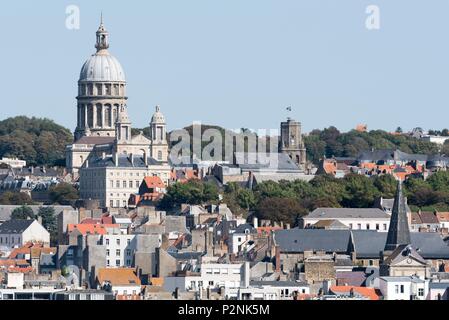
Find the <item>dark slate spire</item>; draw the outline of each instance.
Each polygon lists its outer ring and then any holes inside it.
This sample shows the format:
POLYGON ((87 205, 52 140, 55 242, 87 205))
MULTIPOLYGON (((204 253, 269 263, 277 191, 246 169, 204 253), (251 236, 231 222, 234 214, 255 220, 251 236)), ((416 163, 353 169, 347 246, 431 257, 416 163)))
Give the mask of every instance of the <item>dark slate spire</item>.
POLYGON ((407 215, 407 208, 405 198, 402 191, 402 182, 398 180, 398 184, 393 206, 390 222, 387 238, 384 251, 391 251, 396 249, 400 245, 407 244, 411 243, 410 237, 410 233, 407 215))

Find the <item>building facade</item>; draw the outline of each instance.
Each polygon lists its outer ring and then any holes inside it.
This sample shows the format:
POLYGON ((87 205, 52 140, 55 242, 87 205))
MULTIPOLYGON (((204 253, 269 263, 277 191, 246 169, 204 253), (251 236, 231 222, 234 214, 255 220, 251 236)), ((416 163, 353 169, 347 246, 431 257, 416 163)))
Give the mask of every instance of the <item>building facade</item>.
POLYGON ((109 35, 102 22, 96 33, 96 53, 89 57, 82 67, 78 83, 77 110, 77 124, 74 135, 74 142, 66 147, 66 168, 76 176, 88 159, 116 154, 130 154, 139 155, 145 158, 150 157, 164 163, 168 163, 168 145, 166 137, 166 123, 158 105, 150 121, 151 137, 145 137, 142 132, 134 136, 131 134, 132 126, 127 112, 126 79, 122 66, 116 58, 109 53, 109 35))

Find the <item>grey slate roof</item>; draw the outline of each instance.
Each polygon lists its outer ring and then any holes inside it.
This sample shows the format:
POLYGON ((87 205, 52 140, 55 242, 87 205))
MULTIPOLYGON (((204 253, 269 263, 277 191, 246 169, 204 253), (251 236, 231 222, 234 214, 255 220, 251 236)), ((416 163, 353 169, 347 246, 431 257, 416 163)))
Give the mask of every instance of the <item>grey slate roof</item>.
POLYGON ((286 171, 301 171, 298 167, 290 158, 287 154, 282 153, 278 153, 274 155, 275 158, 272 164, 269 161, 271 156, 267 156, 266 159, 259 158, 258 153, 249 153, 235 152, 235 163, 243 170, 263 170, 286 171))
POLYGON ((380 209, 376 208, 317 208, 304 218, 317 218, 328 219, 351 218, 384 218, 389 219, 390 217, 389 215, 380 209))
POLYGON ((310 250, 343 253, 350 251, 351 243, 351 234, 349 230, 333 230, 311 229, 296 229, 292 229, 275 231, 275 243, 280 246, 281 252, 299 253, 310 250))
POLYGON ((253 226, 247 223, 243 224, 241 224, 236 228, 234 232, 244 234, 246 230, 249 230, 249 233, 256 233, 257 231, 253 226))
POLYGON ((198 260, 203 254, 203 252, 194 252, 196 251, 188 252, 183 252, 167 251, 171 256, 178 260, 198 260))
POLYGON ((0 234, 19 234, 26 230, 35 220, 29 219, 31 220, 26 220, 12 219, 14 220, 9 220, 0 225, 0 234))
MULTIPOLYGON (((385 209, 389 211, 393 211, 392 210, 394 203, 394 198, 390 199, 386 199, 384 198, 383 197, 382 202, 380 205, 385 209)), ((406 204, 407 212, 411 212, 411 210, 407 203, 406 204)))
MULTIPOLYGON (((118 155, 118 167, 123 168, 144 168, 147 166, 144 161, 143 157, 139 155, 133 155, 133 163, 129 156, 124 154, 120 154, 122 155, 118 155)), ((115 158, 111 156, 108 156, 103 159, 102 157, 95 158, 89 160, 89 167, 114 167, 116 166, 115 162, 115 158)), ((163 162, 158 161, 151 157, 148 157, 147 161, 148 165, 161 165, 163 162)), ((85 167, 86 163, 84 166, 85 167)))
MULTIPOLYGON (((364 259, 376 259, 380 257, 380 252, 384 250, 385 242, 388 234, 384 232, 379 232, 372 230, 353 230, 352 235, 353 243, 357 258, 364 259)), ((439 233, 433 232, 411 232, 410 235, 412 245, 424 259, 449 259, 449 247, 443 240, 439 233)))

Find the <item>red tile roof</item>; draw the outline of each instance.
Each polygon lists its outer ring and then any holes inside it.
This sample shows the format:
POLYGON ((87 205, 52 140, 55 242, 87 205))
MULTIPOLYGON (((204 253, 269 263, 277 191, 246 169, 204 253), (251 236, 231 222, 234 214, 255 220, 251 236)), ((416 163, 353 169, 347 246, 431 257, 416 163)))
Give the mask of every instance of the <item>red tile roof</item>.
POLYGON ((347 294, 351 292, 351 290, 352 290, 362 296, 369 298, 369 300, 380 300, 380 294, 376 289, 367 287, 344 286, 343 286, 332 286, 329 290, 335 294, 343 293, 347 294))

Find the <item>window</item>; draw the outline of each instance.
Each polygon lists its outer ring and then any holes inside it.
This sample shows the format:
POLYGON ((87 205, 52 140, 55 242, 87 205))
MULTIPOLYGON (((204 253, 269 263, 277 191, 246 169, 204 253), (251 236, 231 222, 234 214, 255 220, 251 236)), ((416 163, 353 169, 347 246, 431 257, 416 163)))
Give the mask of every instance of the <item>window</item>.
POLYGON ((133 188, 133 181, 131 181, 133 180, 129 181, 129 188, 133 188))
POLYGON ((370 224, 366 224, 366 230, 370 230, 370 224))
POLYGON ((116 244, 119 245, 120 245, 120 239, 116 239, 116 244))
POLYGON ((379 224, 376 224, 376 230, 379 230, 380 228, 379 224))
POLYGON ((387 230, 387 224, 383 224, 383 229, 384 231, 387 230))
POLYGON ((126 255, 129 256, 131 255, 131 250, 130 249, 126 249, 126 255))
POLYGON ((114 203, 113 200, 110 200, 110 207, 114 207, 114 203))
POLYGON ((116 182, 116 188, 120 188, 120 182, 118 179, 116 182))
POLYGON ((123 207, 126 207, 127 205, 127 201, 125 200, 123 200, 123 207))
POLYGON ((114 181, 112 180, 110 180, 110 187, 113 188, 114 188, 114 181))
POLYGON ((131 265, 131 260, 129 259, 126 260, 126 265, 129 266, 131 265))
POLYGON ((108 248, 106 251, 106 256, 109 256, 110 255, 110 251, 108 248))
POLYGON ((116 266, 120 266, 120 261, 118 258, 116 261, 116 266))
POLYGON ((102 84, 97 84, 96 87, 97 91, 97 95, 102 95, 102 84))
POLYGON ((106 264, 108 266, 110 266, 110 261, 111 260, 107 259, 106 264))
POLYGON ((399 292, 399 285, 395 285, 395 293, 398 294, 399 292))
POLYGON ((120 257, 121 255, 121 251, 122 250, 118 249, 116 251, 116 256, 120 257))
POLYGON ((129 245, 131 241, 131 239, 127 239, 127 245, 129 245))
POLYGON ((162 151, 159 150, 158 153, 158 160, 162 160, 162 151))
POLYGON ((419 288, 418 291, 418 296, 422 297, 423 295, 424 297, 424 288, 419 288))
POLYGON ((106 238, 105 241, 106 245, 109 245, 109 238, 106 238))
POLYGON ((116 200, 116 206, 119 207, 120 207, 120 200, 116 200))
POLYGON ((127 188, 127 181, 124 180, 123 183, 123 188, 127 188))
POLYGON ((351 229, 353 229, 353 224, 351 222, 349 225, 350 230, 351 229))
POLYGON ((400 285, 400 293, 404 293, 404 285, 400 285))
POLYGON ((136 187, 139 187, 139 181, 135 181, 136 185, 136 187))
POLYGON ((206 270, 206 274, 212 274, 212 269, 206 269, 205 272, 206 270))
POLYGON ((213 281, 209 281, 209 286, 213 286, 214 284, 214 282, 213 281))
POLYGON ((359 230, 362 229, 362 225, 360 223, 357 225, 359 230))

